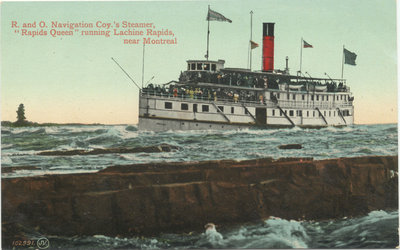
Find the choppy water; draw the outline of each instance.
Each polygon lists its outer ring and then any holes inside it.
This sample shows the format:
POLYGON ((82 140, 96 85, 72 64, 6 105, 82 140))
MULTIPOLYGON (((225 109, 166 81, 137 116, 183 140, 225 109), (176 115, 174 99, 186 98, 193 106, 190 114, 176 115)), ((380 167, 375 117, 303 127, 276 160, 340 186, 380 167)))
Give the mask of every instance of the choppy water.
POLYGON ((398 244, 398 212, 373 211, 366 216, 357 218, 323 221, 324 222, 286 220, 278 218, 271 218, 259 224, 245 225, 233 228, 216 229, 220 232, 207 235, 203 233, 173 234, 164 234, 157 237, 147 238, 143 237, 139 238, 135 237, 129 238, 108 237, 100 235, 88 237, 75 237, 69 238, 57 237, 49 238, 51 246, 55 248, 94 249, 161 249, 170 248, 174 249, 191 248, 199 249, 204 248, 252 248, 334 248, 395 248, 398 244))
MULTIPOLYGON (((160 161, 193 161, 223 159, 234 159, 239 160, 269 157, 277 158, 286 157, 311 157, 319 159, 373 155, 398 155, 397 124, 391 125, 357 125, 341 128, 305 129, 295 128, 290 129, 207 131, 171 131, 159 133, 138 131, 136 126, 128 125, 92 125, 25 128, 1 127, 1 168, 35 166, 39 168, 32 170, 19 170, 8 173, 2 173, 2 178, 58 173, 91 172, 113 165, 119 165, 160 161), (104 148, 135 147, 158 145, 164 143, 177 146, 181 149, 172 152, 156 153, 114 154, 75 156, 40 156, 36 154, 43 151, 104 148), (303 150, 280 150, 277 146, 292 143, 303 144, 303 150)), ((399 245, 398 238, 398 211, 375 211, 364 217, 325 221, 289 221, 277 218, 272 218, 261 223, 228 228, 217 228, 222 237, 214 237, 203 233, 167 234, 151 238, 117 238, 104 236, 76 237, 68 238, 55 236, 49 237, 51 247, 57 248, 90 249, 130 249, 134 248, 145 249, 172 248, 393 248, 399 245)))
POLYGON ((171 131, 159 133, 138 131, 136 126, 128 125, 87 125, 26 128, 16 128, 2 127, 1 134, 1 154, 2 168, 12 167, 35 166, 40 168, 35 170, 23 170, 10 173, 3 173, 1 177, 8 177, 55 173, 87 172, 99 170, 111 165, 119 165, 160 161, 168 162, 177 161, 194 161, 224 159, 235 159, 239 160, 269 157, 277 158, 284 157, 311 157, 318 159, 372 155, 396 155, 398 150, 397 139, 397 124, 389 125, 356 125, 342 128, 304 129, 297 128, 261 130, 193 131, 171 131), (35 154, 43 151, 54 150, 92 149, 97 148, 137 147, 157 145, 165 143, 181 147, 177 151, 165 153, 107 154, 102 155, 68 156, 40 156, 35 154), (278 145, 296 143, 304 145, 302 150, 279 150, 278 145))

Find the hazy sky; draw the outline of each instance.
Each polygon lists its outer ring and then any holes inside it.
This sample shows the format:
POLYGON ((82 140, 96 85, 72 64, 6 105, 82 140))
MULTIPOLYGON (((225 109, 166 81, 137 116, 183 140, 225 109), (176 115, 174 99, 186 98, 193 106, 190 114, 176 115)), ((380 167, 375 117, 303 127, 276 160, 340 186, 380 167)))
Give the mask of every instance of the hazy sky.
POLYGON ((315 47, 303 50, 302 70, 315 77, 324 77, 325 71, 333 78, 340 78, 343 46, 357 54, 357 66, 345 65, 344 73, 355 99, 355 123, 397 123, 397 63, 396 40, 396 0, 307 0, 237 1, 90 2, 8 2, 1 4, 1 120, 16 121, 16 109, 21 102, 25 105, 27 119, 31 121, 64 123, 69 122, 115 124, 126 123, 130 124, 138 122, 138 90, 111 59, 115 58, 140 86, 142 77, 142 45, 125 45, 121 37, 90 36, 86 37, 76 35, 56 37, 49 36, 37 37, 21 36, 11 26, 13 20, 20 24, 44 21, 50 27, 51 21, 95 23, 99 21, 109 23, 126 21, 155 23, 156 29, 172 30, 178 40, 178 45, 146 45, 145 70, 145 82, 154 76, 153 83, 159 84, 178 79, 181 70, 186 70, 186 59, 203 59, 206 52, 207 12, 208 4, 214 10, 228 17, 233 22, 211 22, 210 47, 210 60, 225 59, 227 67, 247 67, 248 42, 250 34, 250 13, 253 9, 253 40, 261 45, 253 51, 253 70, 261 68, 262 22, 275 22, 275 68, 285 68, 285 57, 289 56, 289 67, 293 75, 299 68, 301 37, 315 47))

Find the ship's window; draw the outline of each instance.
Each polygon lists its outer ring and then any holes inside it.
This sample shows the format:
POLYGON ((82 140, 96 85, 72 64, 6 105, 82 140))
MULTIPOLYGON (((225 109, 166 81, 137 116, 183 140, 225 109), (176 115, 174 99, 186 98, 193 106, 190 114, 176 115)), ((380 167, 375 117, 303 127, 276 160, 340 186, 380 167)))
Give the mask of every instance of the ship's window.
POLYGON ((302 100, 305 100, 305 95, 302 95, 302 100))
POLYGON ((294 111, 293 110, 289 110, 289 116, 294 116, 294 111))
POLYGON ((181 106, 181 110, 188 110, 188 104, 186 103, 182 103, 181 106))
POLYGON ((231 107, 231 112, 233 115, 234 111, 234 107, 231 107))
POLYGON ((287 94, 287 100, 291 99, 290 98, 290 94, 287 94))
POLYGON ((329 118, 331 115, 331 111, 329 111, 329 118))
POLYGON ((211 69, 212 71, 216 71, 216 64, 211 64, 211 69))
POLYGON ((319 101, 319 95, 316 95, 316 100, 319 101))
POLYGON ((336 99, 339 100, 339 96, 338 95, 336 99))
POLYGON ((191 70, 195 70, 196 69, 196 65, 197 64, 193 63, 191 65, 191 70))
POLYGON ((275 110, 272 110, 272 116, 275 116, 275 110))
POLYGON ((202 105, 202 112, 209 112, 209 106, 207 105, 202 105))
POLYGON ((172 109, 172 103, 170 102, 165 102, 165 109, 172 109))
POLYGON ((295 100, 295 94, 293 94, 292 99, 295 100))
POLYGON ((326 111, 324 111, 324 116, 326 116, 326 111))
POLYGON ((204 70, 209 71, 210 71, 210 65, 211 64, 207 63, 205 64, 204 65, 204 70))
POLYGON ((197 70, 202 70, 202 63, 197 63, 197 70))
POLYGON ((222 112, 224 112, 224 106, 218 106, 219 110, 222 112))
POLYGON ((181 125, 184 125, 184 122, 182 122, 181 125))
POLYGON ((280 116, 284 115, 283 114, 282 109, 280 112, 280 116))
POLYGON ((307 117, 309 117, 309 111, 307 111, 307 117))
POLYGON ((301 117, 302 115, 302 110, 297 110, 296 113, 297 116, 301 117))
POLYGON ((335 117, 336 116, 336 112, 334 110, 333 112, 333 116, 335 117))
POLYGON ((280 99, 280 93, 277 93, 277 99, 280 99))
POLYGON ((324 95, 322 95, 322 101, 324 101, 324 95))
POLYGON ((193 112, 197 112, 197 104, 193 104, 193 112))
POLYGON ((313 111, 313 117, 315 117, 315 111, 313 111))
POLYGON ((326 101, 329 101, 329 96, 327 94, 326 98, 326 101))
POLYGON ((314 95, 311 95, 311 100, 314 101, 314 95))
POLYGON ((190 68, 190 63, 188 63, 188 67, 187 69, 189 72, 190 68))
POLYGON ((343 100, 343 95, 340 95, 340 100, 343 100))

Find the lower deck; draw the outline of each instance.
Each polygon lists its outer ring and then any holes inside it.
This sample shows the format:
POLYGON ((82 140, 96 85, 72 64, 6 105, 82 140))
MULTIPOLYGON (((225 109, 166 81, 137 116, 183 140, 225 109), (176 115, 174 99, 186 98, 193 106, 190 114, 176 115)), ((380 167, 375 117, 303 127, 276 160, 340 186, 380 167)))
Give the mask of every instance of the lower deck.
POLYGON ((257 127, 261 128, 290 127, 296 126, 305 127, 347 126, 353 124, 354 111, 353 106, 336 104, 337 105, 311 105, 307 103, 292 105, 293 106, 270 102, 258 103, 230 102, 192 99, 168 98, 163 98, 155 96, 141 96, 139 103, 139 130, 163 131, 168 130, 192 130, 215 129, 231 129, 257 127))

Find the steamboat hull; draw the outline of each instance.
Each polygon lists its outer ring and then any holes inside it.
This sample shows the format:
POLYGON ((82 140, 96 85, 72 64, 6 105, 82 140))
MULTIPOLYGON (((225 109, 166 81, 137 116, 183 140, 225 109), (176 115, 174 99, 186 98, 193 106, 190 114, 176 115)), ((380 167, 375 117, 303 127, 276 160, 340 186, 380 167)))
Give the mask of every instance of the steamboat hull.
MULTIPOLYGON (((296 126, 303 128, 320 128, 330 126, 347 126, 353 124, 353 115, 354 111, 351 103, 343 99, 349 98, 344 94, 343 95, 333 94, 320 94, 316 95, 304 93, 289 93, 285 92, 277 96, 287 97, 292 100, 281 100, 277 102, 266 100, 262 103, 252 102, 237 102, 226 100, 197 99, 188 97, 160 96, 143 93, 141 94, 139 104, 139 129, 151 131, 186 130, 219 130, 242 129, 252 128, 257 129, 282 128, 288 128, 296 126), (314 99, 321 100, 323 96, 325 101, 310 101, 314 99), (296 102, 296 98, 302 99, 296 102)), ((265 96, 269 96, 271 91, 266 91, 265 96)))

